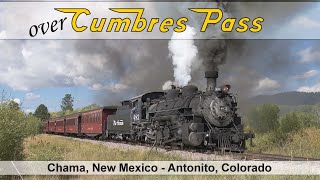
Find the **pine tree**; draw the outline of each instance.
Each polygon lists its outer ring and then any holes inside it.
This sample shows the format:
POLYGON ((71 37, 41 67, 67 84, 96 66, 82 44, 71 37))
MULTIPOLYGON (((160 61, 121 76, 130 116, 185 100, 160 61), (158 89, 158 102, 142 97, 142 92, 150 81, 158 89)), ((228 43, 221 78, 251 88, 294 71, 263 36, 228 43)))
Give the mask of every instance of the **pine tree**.
POLYGON ((73 111, 73 106, 74 98, 70 95, 72 94, 66 94, 64 98, 62 99, 61 106, 62 111, 65 112, 69 110, 69 111, 73 111))
POLYGON ((48 120, 50 117, 50 113, 49 115, 48 109, 44 104, 40 104, 37 108, 34 113, 34 116, 42 120, 48 120))

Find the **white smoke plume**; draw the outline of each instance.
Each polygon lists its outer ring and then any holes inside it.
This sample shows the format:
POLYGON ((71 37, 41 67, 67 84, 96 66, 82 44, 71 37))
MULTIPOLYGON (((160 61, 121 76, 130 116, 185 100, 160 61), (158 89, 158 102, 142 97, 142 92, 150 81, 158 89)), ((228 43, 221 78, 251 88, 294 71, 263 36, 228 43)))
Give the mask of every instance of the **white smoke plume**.
POLYGON ((175 82, 180 86, 184 86, 188 84, 188 83, 191 79, 191 67, 194 61, 197 56, 198 51, 196 45, 195 47, 193 38, 196 33, 196 29, 190 26, 187 26, 186 30, 182 33, 176 33, 174 32, 171 39, 168 44, 168 47, 172 58, 172 62, 174 66, 174 74, 175 82))
POLYGON ((165 82, 162 87, 162 90, 167 90, 171 89, 171 86, 174 85, 174 84, 175 83, 170 80, 169 80, 165 82))

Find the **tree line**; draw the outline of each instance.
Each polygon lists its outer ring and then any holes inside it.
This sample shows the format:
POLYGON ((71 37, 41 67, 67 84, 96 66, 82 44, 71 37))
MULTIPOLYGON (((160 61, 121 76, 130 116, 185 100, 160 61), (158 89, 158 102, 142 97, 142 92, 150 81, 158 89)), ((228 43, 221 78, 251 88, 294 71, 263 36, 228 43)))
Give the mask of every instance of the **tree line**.
POLYGON ((256 133, 256 137, 254 141, 255 147, 253 147, 253 150, 264 151, 268 151, 271 149, 278 148, 280 149, 284 147, 288 144, 293 141, 293 137, 297 135, 301 136, 301 133, 310 130, 315 130, 320 128, 319 114, 317 112, 313 112, 313 107, 297 109, 286 113, 287 114, 280 115, 280 109, 278 105, 272 104, 264 104, 255 107, 248 113, 246 118, 247 122, 248 128, 256 133))
POLYGON ((41 104, 38 106, 33 114, 36 117, 42 120, 47 120, 51 118, 69 115, 75 113, 89 110, 100 107, 100 106, 96 104, 92 104, 84 107, 82 108, 76 109, 72 108, 74 107, 74 96, 73 98, 71 94, 64 94, 66 95, 62 98, 60 108, 61 106, 61 111, 48 113, 50 112, 49 111, 47 107, 43 104, 41 104))
MULTIPOLYGON (((61 106, 61 111, 65 114, 67 112, 73 112, 73 105, 74 99, 71 94, 64 94, 66 95, 62 98, 60 108, 61 106)), ((33 115, 43 121, 44 120, 48 120, 51 116, 48 109, 44 104, 40 104, 36 109, 33 115)))
POLYGON ((306 111, 296 111, 290 112, 286 114, 281 117, 279 116, 280 112, 279 106, 272 104, 264 104, 255 107, 251 110, 248 116, 249 123, 249 127, 256 132, 261 134, 276 131, 279 133, 284 133, 284 134, 293 132, 299 130, 303 128, 314 127, 320 127, 319 118, 317 114, 306 111))

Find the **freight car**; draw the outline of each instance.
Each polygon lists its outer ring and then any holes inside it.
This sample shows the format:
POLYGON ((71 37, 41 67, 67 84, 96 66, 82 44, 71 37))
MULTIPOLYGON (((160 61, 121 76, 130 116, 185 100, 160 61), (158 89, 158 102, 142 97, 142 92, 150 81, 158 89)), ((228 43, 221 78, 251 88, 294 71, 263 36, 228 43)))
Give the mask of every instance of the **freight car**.
POLYGON ((49 121, 49 133, 77 134, 77 136, 83 136, 98 137, 102 139, 116 139, 124 141, 151 143, 158 145, 188 147, 207 149, 214 149, 236 151, 244 151, 246 147, 246 140, 250 138, 250 144, 252 144, 253 132, 245 133, 242 124, 241 119, 238 115, 237 99, 233 94, 229 92, 231 85, 226 85, 216 88, 216 82, 218 75, 218 71, 209 71, 204 74, 207 79, 207 87, 205 91, 200 91, 196 86, 188 85, 179 89, 175 87, 165 92, 149 92, 122 102, 120 107, 109 106, 84 112, 67 117, 63 117, 49 121), (54 120, 55 128, 51 127, 54 120))

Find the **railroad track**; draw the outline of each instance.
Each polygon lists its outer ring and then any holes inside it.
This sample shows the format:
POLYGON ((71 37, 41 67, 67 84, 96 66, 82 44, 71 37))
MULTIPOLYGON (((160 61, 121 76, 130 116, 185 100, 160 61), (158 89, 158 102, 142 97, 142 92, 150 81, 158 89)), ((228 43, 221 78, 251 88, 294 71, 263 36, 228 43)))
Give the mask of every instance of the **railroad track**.
MULTIPOLYGON (((73 139, 85 139, 91 141, 110 142, 115 143, 126 144, 134 146, 143 146, 147 148, 150 148, 150 152, 151 150, 162 149, 167 151, 178 150, 185 151, 195 153, 210 154, 214 154, 222 156, 229 156, 234 157, 235 160, 244 160, 265 161, 320 161, 320 158, 298 157, 292 156, 288 156, 275 154, 253 153, 248 152, 244 153, 234 152, 225 152, 209 150, 197 149, 185 149, 181 150, 180 148, 173 146, 168 146, 162 147, 164 146, 153 147, 152 144, 142 143, 136 143, 128 141, 108 140, 103 140, 91 138, 77 137, 63 136, 62 134, 63 137, 67 137, 73 139)), ((60 136, 62 135, 58 135, 56 136, 60 136)))
POLYGON ((274 161, 320 161, 320 159, 316 158, 300 157, 293 156, 289 156, 273 154, 255 153, 242 153, 241 156, 244 160, 257 160, 274 161))

